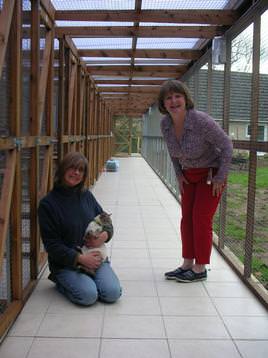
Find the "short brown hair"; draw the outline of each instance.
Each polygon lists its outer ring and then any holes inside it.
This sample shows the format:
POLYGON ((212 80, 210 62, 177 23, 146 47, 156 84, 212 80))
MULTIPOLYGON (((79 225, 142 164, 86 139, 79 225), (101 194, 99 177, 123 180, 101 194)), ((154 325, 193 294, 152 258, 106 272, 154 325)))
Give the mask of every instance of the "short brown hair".
POLYGON ((70 153, 66 154, 60 163, 58 169, 56 170, 54 184, 56 186, 64 186, 64 176, 67 170, 71 168, 78 168, 83 167, 84 171, 83 179, 82 179, 81 183, 78 184, 77 189, 81 191, 82 190, 84 189, 85 182, 87 178, 88 174, 88 162, 84 155, 82 153, 78 152, 68 152, 70 153))
POLYGON ((159 111, 163 114, 168 114, 168 113, 164 105, 164 101, 166 97, 169 93, 178 93, 182 94, 185 98, 186 104, 186 109, 193 109, 194 107, 194 103, 189 90, 187 86, 185 84, 178 80, 171 79, 164 82, 160 90, 160 92, 158 98, 158 107, 159 111))

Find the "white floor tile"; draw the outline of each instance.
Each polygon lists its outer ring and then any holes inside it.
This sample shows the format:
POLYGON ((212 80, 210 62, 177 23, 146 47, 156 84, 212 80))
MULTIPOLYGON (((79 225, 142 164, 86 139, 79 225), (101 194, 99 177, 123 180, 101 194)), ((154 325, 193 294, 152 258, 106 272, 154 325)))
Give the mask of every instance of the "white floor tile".
POLYGON ((227 358, 225 357, 232 358, 241 358, 233 342, 226 340, 221 341, 213 340, 186 340, 188 341, 182 340, 171 340, 169 341, 171 352, 172 358, 227 358))
POLYGON ((268 340, 262 341, 257 341, 251 340, 253 341, 235 341, 236 344, 243 358, 267 358, 268 356, 268 340))
POLYGON ((134 297, 152 297, 157 296, 157 293, 155 285, 153 282, 135 281, 130 281, 124 280, 126 281, 121 280, 121 284, 123 291, 123 295, 127 297, 129 296, 134 297))
POLYGON ((121 357, 136 358, 170 358, 169 350, 167 342, 164 340, 113 340, 104 339, 102 343, 101 349, 100 358, 117 358, 121 357))
POLYGON ((217 312, 213 304, 210 299, 211 298, 205 297, 160 297, 160 303, 163 315, 166 316, 217 316, 217 312))
POLYGON ((75 337, 79 338, 86 337, 92 337, 96 338, 101 336, 101 332, 102 320, 100 316, 93 315, 69 314, 47 314, 38 331, 35 336, 42 337, 75 337))
POLYGON ((83 339, 75 338, 77 339, 63 338, 38 338, 34 340, 34 341, 27 358, 49 358, 47 357, 56 358, 79 358, 83 357, 98 358, 99 347, 100 341, 96 339, 83 339))
POLYGON ((252 297, 252 295, 248 288, 241 282, 233 283, 234 282, 229 283, 223 282, 204 282, 205 288, 207 289, 208 293, 211 297, 238 297, 242 298, 243 297, 248 297, 246 298, 252 297))
POLYGON ((145 339, 161 339, 165 338, 165 332, 163 322, 161 317, 157 316, 131 316, 127 315, 123 316, 111 316, 109 315, 105 317, 104 323, 103 338, 125 338, 134 339, 138 338, 145 339))
POLYGON ((203 282, 197 282, 189 284, 184 284, 171 280, 165 280, 163 277, 163 272, 162 274, 162 280, 156 282, 156 285, 159 297, 208 297, 208 295, 202 283, 203 282))
POLYGON ((190 316, 186 317, 171 317, 165 316, 164 320, 168 338, 177 339, 228 339, 230 338, 226 330, 222 321, 217 317, 194 317, 190 316))
POLYGON ((135 315, 161 315, 159 302, 157 297, 124 297, 123 295, 116 305, 107 305, 105 308, 105 314, 122 315, 120 314, 135 315))
POLYGON ((23 337, 6 337, 2 344, 0 346, 0 357, 3 358, 26 358, 32 344, 33 340, 33 338, 23 337))
POLYGON ((251 316, 246 317, 240 316, 235 316, 227 317, 226 315, 223 319, 233 339, 261 339, 268 340, 268 317, 251 316))
POLYGON ((126 280, 145 281, 152 281, 153 279, 153 273, 151 269, 149 268, 133 268, 129 267, 125 268, 121 267, 117 267, 116 271, 118 276, 120 279, 121 280, 126 280))
POLYGON ((220 314, 224 316, 228 316, 232 315, 239 316, 263 316, 267 317, 267 312, 262 304, 258 302, 255 298, 213 298, 213 302, 214 302, 220 314))
POLYGON ((8 335, 11 336, 23 336, 27 337, 31 336, 35 336, 38 330, 38 329, 45 317, 45 314, 39 313, 32 313, 26 312, 20 314, 15 322, 8 335))

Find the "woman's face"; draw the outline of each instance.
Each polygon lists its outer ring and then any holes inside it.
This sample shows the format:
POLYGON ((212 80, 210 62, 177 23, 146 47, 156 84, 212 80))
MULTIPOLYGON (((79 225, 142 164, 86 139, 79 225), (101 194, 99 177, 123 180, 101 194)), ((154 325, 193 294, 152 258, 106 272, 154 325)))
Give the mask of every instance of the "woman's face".
POLYGON ((186 102, 185 97, 183 94, 176 92, 172 92, 174 93, 169 93, 164 99, 164 105, 166 109, 170 115, 179 113, 179 112, 187 110, 186 109, 186 102))
POLYGON ((85 170, 83 166, 79 166, 81 167, 71 167, 67 169, 64 175, 64 182, 67 186, 72 187, 76 186, 77 185, 83 180, 84 174, 84 170, 85 170))

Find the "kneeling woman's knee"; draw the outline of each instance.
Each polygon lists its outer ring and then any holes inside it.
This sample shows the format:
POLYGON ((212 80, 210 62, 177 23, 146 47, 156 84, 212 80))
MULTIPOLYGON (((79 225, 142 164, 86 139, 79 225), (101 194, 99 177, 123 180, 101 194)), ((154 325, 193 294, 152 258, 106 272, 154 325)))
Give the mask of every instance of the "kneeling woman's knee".
POLYGON ((101 292, 99 292, 99 296, 100 300, 108 303, 112 303, 118 300, 120 297, 122 293, 122 290, 120 286, 114 285, 116 286, 111 286, 106 288, 105 291, 101 292))
POLYGON ((79 297, 76 298, 76 303, 84 306, 88 306, 92 305, 97 301, 98 297, 98 295, 97 290, 87 289, 82 289, 84 290, 80 291, 79 297))

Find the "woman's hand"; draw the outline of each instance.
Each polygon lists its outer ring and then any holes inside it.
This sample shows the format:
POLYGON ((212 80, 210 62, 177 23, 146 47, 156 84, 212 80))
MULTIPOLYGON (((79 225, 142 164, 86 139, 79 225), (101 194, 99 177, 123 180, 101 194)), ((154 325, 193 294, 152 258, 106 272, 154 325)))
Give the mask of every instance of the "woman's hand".
POLYGON ((181 175, 177 177, 178 179, 180 193, 183 194, 184 190, 183 185, 185 184, 183 183, 188 184, 189 184, 189 183, 186 178, 182 175, 181 175))
POLYGON ((219 197, 223 190, 225 186, 225 183, 223 182, 213 182, 212 185, 212 195, 218 197, 219 197))
POLYGON ((100 266, 102 262, 102 258, 100 252, 89 252, 91 253, 83 254, 79 255, 77 262, 83 266, 87 267, 86 268, 95 270, 100 266))

